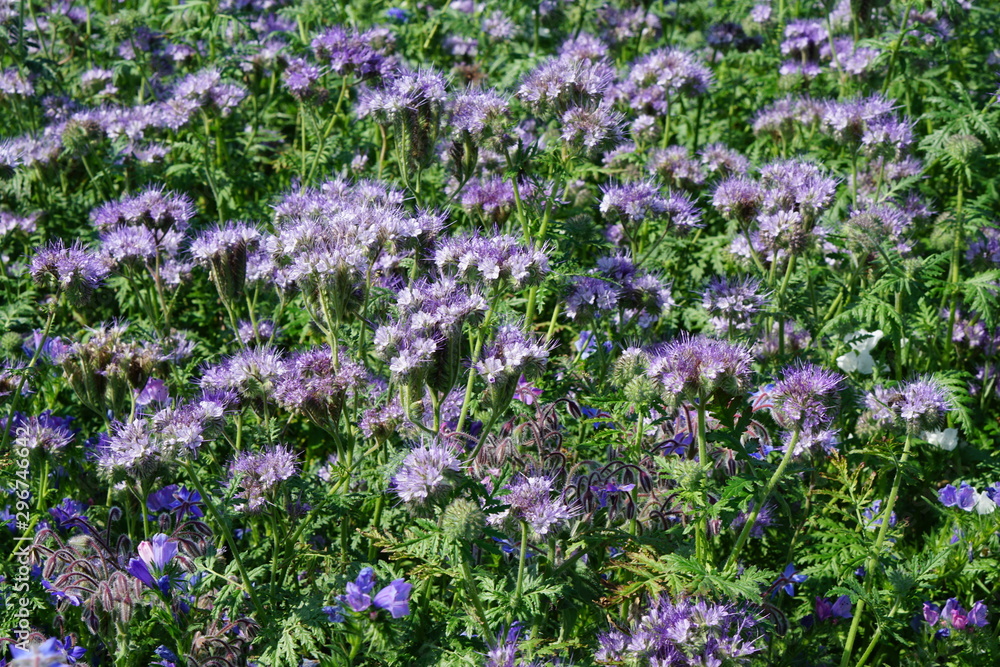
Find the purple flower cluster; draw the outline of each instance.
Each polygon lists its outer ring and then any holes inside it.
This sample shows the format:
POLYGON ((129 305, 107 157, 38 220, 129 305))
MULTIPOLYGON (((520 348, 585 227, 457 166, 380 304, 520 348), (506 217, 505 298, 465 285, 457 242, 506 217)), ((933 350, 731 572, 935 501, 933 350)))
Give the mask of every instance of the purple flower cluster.
POLYGON ((324 346, 299 350, 283 361, 283 371, 279 373, 274 386, 273 399, 285 409, 303 414, 318 425, 328 426, 337 422, 346 402, 366 387, 370 378, 363 366, 340 352, 339 361, 335 365, 330 347, 324 346))
POLYGON ((863 399, 866 410, 862 419, 875 428, 904 427, 908 433, 915 434, 935 428, 952 408, 952 400, 948 392, 939 381, 927 375, 894 388, 877 386, 863 399))
POLYGON ((600 212, 606 216, 613 213, 623 221, 633 225, 648 219, 657 220, 682 232, 701 226, 701 214, 689 197, 682 193, 671 192, 665 197, 658 186, 649 180, 625 184, 604 186, 600 207, 600 212))
POLYGON ((420 210, 413 216, 402 209, 403 193, 377 182, 363 181, 352 184, 342 180, 324 182, 318 189, 304 188, 288 193, 275 207, 275 235, 263 235, 260 243, 265 252, 248 256, 247 279, 271 282, 281 289, 299 288, 306 297, 314 318, 324 327, 333 325, 354 303, 370 269, 390 273, 403 257, 411 256, 416 249, 426 247, 442 228, 443 218, 420 210), (333 322, 326 323, 322 305, 324 299, 333 322))
POLYGON ((169 467, 179 459, 193 458, 200 447, 221 425, 227 399, 205 394, 200 400, 180 404, 162 409, 150 416, 139 417, 127 422, 117 422, 113 424, 110 434, 102 439, 97 448, 97 462, 99 469, 110 475, 125 474, 136 479, 149 479, 162 473, 164 467, 169 467))
POLYGON ((732 337, 749 332, 754 328, 753 316, 764 309, 769 303, 769 296, 762 291, 760 281, 753 278, 746 278, 742 280, 717 277, 712 278, 702 296, 702 306, 710 315, 709 324, 715 330, 716 335, 732 337))
POLYGON ((815 20, 796 20, 790 22, 785 26, 784 37, 781 47, 782 54, 791 58, 782 64, 780 72, 783 76, 799 74, 808 79, 815 78, 820 72, 820 49, 827 42, 828 34, 821 21, 815 20))
POLYGON ((675 48, 664 48, 656 50, 641 58, 633 64, 626 79, 617 90, 618 98, 624 100, 635 111, 655 116, 663 116, 670 113, 670 104, 680 96, 692 97, 706 93, 713 80, 711 70, 696 60, 691 53, 675 48))
POLYGON ((590 275, 574 278, 566 302, 566 313, 571 319, 584 320, 595 319, 606 313, 615 313, 615 323, 624 326, 634 321, 643 329, 656 323, 662 315, 675 305, 670 286, 654 275, 635 266, 626 254, 599 258, 597 268, 590 271, 590 275))
POLYGON ((155 264, 164 264, 159 269, 160 275, 167 283, 177 285, 190 271, 190 264, 180 259, 179 253, 194 213, 194 205, 187 196, 152 187, 134 195, 124 197, 119 201, 107 202, 91 212, 91 221, 101 234, 101 253, 112 266, 133 265, 146 266, 151 273, 155 264))
POLYGON ((275 388, 288 369, 280 351, 272 347, 259 347, 241 350, 234 355, 224 358, 217 363, 203 369, 200 381, 203 390, 210 391, 235 392, 242 398, 248 400, 273 400, 275 396, 275 388))
POLYGON ((397 316, 377 329, 374 337, 375 351, 388 362, 393 377, 416 390, 420 390, 425 381, 440 393, 446 394, 457 381, 460 373, 460 360, 463 327, 468 322, 474 322, 488 308, 484 298, 453 278, 446 278, 433 282, 421 278, 411 286, 400 290, 397 295, 397 316))
POLYGON ((737 236, 731 247, 731 253, 749 258, 754 253, 766 261, 772 261, 790 254, 800 254, 822 241, 828 232, 817 224, 818 217, 832 204, 836 190, 837 180, 827 177, 817 165, 796 160, 786 160, 771 163, 763 167, 758 181, 740 176, 732 177, 719 184, 713 195, 713 205, 726 219, 734 219, 745 226, 755 219, 757 228, 747 236, 737 236))
POLYGON ((910 123, 900 120, 893 115, 894 104, 882 96, 876 95, 866 98, 851 99, 843 102, 831 101, 826 103, 822 116, 823 126, 839 141, 860 144, 870 154, 876 154, 893 159, 898 159, 913 142, 913 129, 910 123))
POLYGON ((488 515, 488 522, 494 525, 502 524, 508 517, 525 522, 536 536, 543 538, 559 528, 561 524, 579 514, 580 507, 566 503, 562 492, 557 493, 554 489, 554 479, 546 476, 534 476, 518 473, 515 479, 506 485, 508 493, 499 499, 511 508, 503 513, 488 515))
MULTIPOLYGON (((323 611, 333 623, 345 622, 344 612, 349 610, 357 614, 368 613, 373 604, 376 609, 387 610, 394 619, 409 615, 409 597, 413 586, 402 579, 396 579, 372 596, 375 584, 375 575, 372 567, 364 567, 355 580, 346 584, 346 593, 338 596, 336 606, 324 606, 323 611)), ((373 620, 376 616, 378 611, 371 611, 370 615, 373 620)))
POLYGON ((403 501, 420 503, 448 488, 448 473, 457 473, 462 469, 453 447, 447 445, 431 444, 418 447, 410 451, 392 480, 393 489, 403 501))
POLYGON ((514 236, 500 234, 490 237, 476 233, 468 236, 456 237, 441 240, 434 253, 434 262, 444 274, 455 274, 458 278, 473 284, 482 284, 491 288, 498 288, 508 284, 516 289, 539 282, 549 271, 548 258, 544 250, 525 246, 514 236))
POLYGON ((491 136, 502 133, 510 120, 509 101, 505 96, 493 89, 461 91, 451 103, 451 125, 457 140, 467 140, 478 143, 491 136))
POLYGON ((394 43, 393 34, 382 28, 373 28, 362 33, 339 26, 334 26, 312 39, 311 46, 317 59, 326 62, 334 73, 344 76, 352 74, 359 79, 381 78, 390 75, 398 65, 397 59, 389 54, 394 43))
POLYGON ((989 608, 981 601, 975 602, 970 611, 966 611, 955 598, 949 598, 942 609, 930 602, 923 603, 923 618, 931 628, 939 628, 935 633, 935 637, 939 639, 949 637, 952 630, 972 632, 974 628, 982 628, 988 625, 987 614, 989 608))
POLYGON ((45 247, 38 249, 30 264, 29 270, 32 277, 38 284, 51 287, 60 293, 65 293, 73 302, 86 302, 92 293, 103 281, 109 272, 109 268, 103 258, 88 250, 79 241, 67 247, 62 240, 58 240, 45 247))
POLYGON ((742 394, 750 379, 752 358, 746 346, 701 336, 695 337, 685 334, 677 339, 655 349, 651 352, 647 376, 657 384, 666 403, 673 404, 686 400, 691 401, 702 400, 718 389, 733 396, 742 394))
POLYGON ((202 232, 191 242, 190 253, 197 263, 209 269, 221 297, 233 301, 242 291, 246 277, 248 256, 257 249, 261 238, 261 232, 254 226, 238 222, 231 222, 202 232))
POLYGON ((540 373, 549 356, 549 346, 523 331, 518 325, 503 325, 498 327, 492 340, 482 351, 482 357, 474 363, 475 370, 487 383, 494 409, 500 409, 510 401, 521 377, 532 377, 540 373))
POLYGON ((37 416, 26 417, 18 413, 14 415, 12 427, 15 438, 15 446, 35 450, 43 451, 48 455, 58 455, 72 442, 75 431, 69 427, 74 417, 61 417, 53 416, 51 411, 45 411, 37 416))
POLYGON ((599 647, 594 657, 596 661, 634 664, 694 666, 699 665, 746 664, 753 654, 762 649, 754 644, 760 639, 759 622, 750 610, 738 608, 731 604, 715 604, 702 599, 686 599, 674 604, 665 594, 651 605, 639 620, 627 631, 616 629, 598 635, 599 647))
POLYGON ((824 109, 823 103, 807 97, 795 97, 789 96, 780 99, 764 107, 756 114, 753 124, 753 130, 755 134, 770 134, 776 137, 782 137, 787 141, 792 135, 796 129, 805 130, 816 127, 822 117, 824 109))
POLYGON ((560 55, 545 60, 526 76, 517 91, 517 98, 533 112, 537 114, 548 112, 561 116, 571 108, 594 108, 600 104, 616 78, 615 70, 608 60, 594 52, 586 53, 574 48, 569 48, 560 55))
POLYGON ((271 502, 280 483, 296 475, 299 467, 295 453, 283 445, 276 445, 266 448, 260 452, 243 452, 237 455, 230 465, 230 485, 239 489, 234 496, 246 502, 233 506, 236 511, 254 514, 262 511, 271 502))
MULTIPOLYGON (((788 431, 799 432, 794 455, 801 455, 813 449, 821 448, 829 452, 836 446, 837 432, 828 428, 836 413, 836 404, 842 379, 839 374, 811 364, 804 364, 787 368, 782 379, 777 383, 771 393, 773 402, 772 415, 780 426, 788 431)), ((793 434, 786 434, 786 439, 793 438, 793 434)))

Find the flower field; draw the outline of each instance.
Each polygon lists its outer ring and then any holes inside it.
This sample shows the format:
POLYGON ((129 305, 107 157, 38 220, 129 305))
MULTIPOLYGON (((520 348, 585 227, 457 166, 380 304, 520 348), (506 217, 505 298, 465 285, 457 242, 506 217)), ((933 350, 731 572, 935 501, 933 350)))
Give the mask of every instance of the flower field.
POLYGON ((998 665, 1000 657, 1000 226, 1000 5, 982 0, 775 0, 771 5, 739 0, 442 0, 389 4, 380 0, 0 0, 0 667, 665 666, 998 665))

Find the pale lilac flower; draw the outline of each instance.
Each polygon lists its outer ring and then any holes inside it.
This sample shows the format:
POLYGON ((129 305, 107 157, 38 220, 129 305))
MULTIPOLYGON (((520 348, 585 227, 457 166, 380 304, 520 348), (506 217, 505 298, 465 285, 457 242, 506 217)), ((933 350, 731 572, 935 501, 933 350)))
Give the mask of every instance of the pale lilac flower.
POLYGON ((453 448, 438 444, 421 446, 411 451, 404 460, 402 465, 392 480, 395 492, 406 502, 422 502, 431 496, 440 492, 449 486, 447 479, 449 473, 459 473, 461 466, 453 448))
POLYGON ((748 664, 751 655, 762 649, 754 644, 760 639, 759 621, 751 612, 729 604, 714 604, 702 599, 686 599, 675 603, 664 594, 657 601, 651 601, 639 620, 626 631, 616 629, 598 635, 598 649, 593 658, 601 662, 660 665, 699 665, 748 664))
POLYGON ((230 464, 230 485, 238 489, 235 497, 245 501, 233 506, 237 512, 256 513, 262 511, 271 502, 275 491, 280 483, 296 475, 299 468, 296 453, 283 445, 275 445, 258 453, 244 452, 238 454, 230 464))
POLYGON ((692 337, 685 333, 679 338, 656 349, 651 355, 647 376, 657 384, 667 402, 674 403, 683 400, 702 400, 717 389, 734 396, 743 392, 750 379, 751 356, 745 346, 704 337, 692 337))
POLYGON ((45 247, 38 249, 30 264, 29 271, 33 279, 40 285, 51 285, 61 293, 66 293, 71 300, 82 302, 87 301, 92 292, 101 284, 109 272, 107 265, 99 256, 88 250, 77 241, 72 245, 67 247, 62 241, 58 240, 45 247))

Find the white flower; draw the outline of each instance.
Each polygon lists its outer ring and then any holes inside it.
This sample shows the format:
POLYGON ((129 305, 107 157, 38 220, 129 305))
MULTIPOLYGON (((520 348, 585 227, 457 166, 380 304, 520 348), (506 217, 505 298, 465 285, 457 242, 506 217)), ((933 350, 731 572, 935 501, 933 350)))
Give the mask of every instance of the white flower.
POLYGON ((984 492, 977 492, 975 496, 975 502, 974 509, 979 514, 992 514, 997 508, 997 504, 984 492))
POLYGON ((867 375, 872 374, 874 367, 874 361, 871 352, 885 334, 880 330, 870 332, 862 329, 855 333, 845 336, 844 340, 853 350, 837 358, 836 362, 839 368, 845 372, 856 372, 867 375))
POLYGON ((929 431, 923 432, 922 436, 928 443, 936 446, 946 451, 953 451, 956 447, 958 443, 958 430, 954 428, 947 428, 943 430, 929 431))

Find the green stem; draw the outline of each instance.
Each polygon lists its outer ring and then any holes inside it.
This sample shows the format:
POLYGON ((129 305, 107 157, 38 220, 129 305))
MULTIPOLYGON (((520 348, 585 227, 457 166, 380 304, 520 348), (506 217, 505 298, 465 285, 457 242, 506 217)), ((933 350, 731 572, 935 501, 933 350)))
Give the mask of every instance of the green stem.
MULTIPOLYGON (((905 440, 904 449, 896 470, 889 497, 882 515, 881 525, 871 552, 866 563, 865 570, 868 589, 871 590, 876 575, 875 569, 889 526, 890 520, 902 481, 902 470, 909 457, 912 441, 912 435, 908 433, 905 440)), ((864 609, 865 603, 863 599, 859 599, 845 645, 844 651, 841 662, 841 667, 845 667, 849 664, 853 645, 857 635, 864 609)))
POLYGON ((528 539, 528 525, 525 521, 521 521, 521 540, 519 557, 518 572, 514 597, 512 606, 516 609, 520 602, 523 591, 523 582, 524 578, 528 539))
POLYGON ((794 430, 783 457, 781 461, 769 480, 763 492, 756 501, 753 509, 746 521, 723 571, 725 572, 732 571, 736 565, 740 554, 766 501, 774 490, 794 455, 794 451, 798 441, 801 429, 798 425, 794 430))
POLYGON ((55 315, 60 295, 58 295, 55 302, 51 304, 42 335, 28 364, 21 375, 17 387, 10 400, 10 407, 0 443, 0 451, 7 453, 15 415, 19 406, 28 373, 34 368, 48 338, 55 315))
POLYGON ((706 564, 708 545, 708 518, 707 514, 708 504, 708 462, 706 428, 707 419, 705 402, 707 397, 702 393, 698 398, 697 411, 697 444, 699 460, 701 471, 700 477, 702 485, 702 511, 704 515, 699 518, 696 535, 696 560, 701 563, 706 564))
MULTIPOLYGON (((483 604, 479 596, 476 584, 472 574, 469 562, 469 557, 463 548, 461 556, 462 568, 466 589, 476 611, 477 619, 488 635, 489 627, 487 623, 487 618, 483 604)), ((461 544, 458 549, 462 549, 461 544)))
POLYGON ((193 468, 191 462, 184 462, 183 465, 189 477, 201 496, 206 507, 218 525, 228 545, 241 576, 243 587, 259 617, 263 618, 265 612, 254 591, 251 580, 240 556, 240 552, 230 529, 210 496, 205 489, 193 468))

